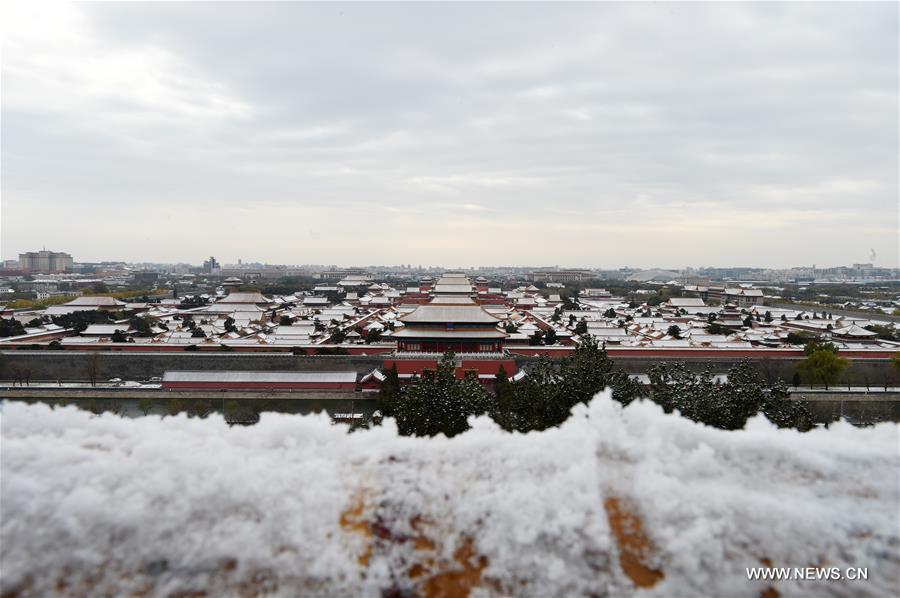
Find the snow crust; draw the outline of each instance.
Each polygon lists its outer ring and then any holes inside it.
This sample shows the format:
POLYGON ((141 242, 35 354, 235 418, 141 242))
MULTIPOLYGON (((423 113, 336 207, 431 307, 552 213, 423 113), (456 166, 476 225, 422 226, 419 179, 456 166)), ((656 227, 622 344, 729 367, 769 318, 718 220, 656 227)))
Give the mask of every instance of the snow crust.
POLYGON ((761 417, 751 420, 744 431, 728 432, 705 427, 640 401, 624 409, 603 392, 559 428, 525 435, 505 433, 487 418, 472 419, 473 429, 453 439, 400 438, 393 424, 351 435, 324 416, 265 414, 255 427, 228 427, 221 418, 149 417, 132 419, 11 402, 2 405, 0 590, 18 595, 169 595, 202 590, 207 595, 381 595, 387 591, 432 595, 439 572, 475 571, 469 581, 446 577, 474 595, 579 596, 627 595, 666 596, 758 596, 770 586, 782 595, 895 596, 900 586, 900 458, 896 423, 861 429, 843 423, 804 434, 777 429, 761 417), (640 590, 620 559, 625 549, 614 536, 605 502, 612 497, 630 506, 651 546, 641 558, 663 577, 640 590), (765 563, 786 567, 868 567, 868 581, 748 581, 745 569, 765 563))

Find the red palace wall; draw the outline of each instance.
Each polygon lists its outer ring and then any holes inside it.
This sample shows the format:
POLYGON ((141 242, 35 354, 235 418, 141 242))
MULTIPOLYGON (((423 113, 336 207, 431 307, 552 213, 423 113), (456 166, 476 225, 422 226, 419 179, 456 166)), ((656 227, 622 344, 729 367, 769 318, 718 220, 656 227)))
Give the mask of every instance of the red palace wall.
MULTIPOLYGON (((502 365, 508 376, 511 376, 518 370, 514 359, 497 359, 495 360, 462 360, 462 366, 456 368, 456 377, 461 380, 465 375, 465 370, 476 370, 479 375, 496 375, 502 365)), ((423 369, 435 369, 441 356, 438 356, 434 359, 384 359, 383 369, 388 370, 396 363, 398 375, 421 374, 423 369)))

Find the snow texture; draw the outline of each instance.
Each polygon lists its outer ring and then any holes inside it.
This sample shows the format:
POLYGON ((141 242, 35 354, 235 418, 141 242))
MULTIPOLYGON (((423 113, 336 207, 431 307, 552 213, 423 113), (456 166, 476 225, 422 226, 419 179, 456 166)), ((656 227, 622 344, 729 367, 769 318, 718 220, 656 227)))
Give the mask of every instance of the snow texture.
POLYGON ((783 596, 897 596, 900 571, 898 528, 898 425, 887 423, 863 430, 843 423, 804 434, 777 429, 762 418, 751 419, 744 431, 728 432, 704 427, 641 401, 624 408, 602 393, 588 406, 579 406, 563 426, 540 433, 508 434, 485 418, 472 419, 473 429, 453 439, 399 438, 393 425, 351 434, 322 416, 265 414, 255 427, 228 427, 221 418, 149 417, 132 419, 9 402, 2 405, 2 594, 12 596, 76 595, 339 596, 355 595, 684 596, 759 596, 771 588, 783 596), (788 567, 868 567, 868 581, 749 581, 744 568, 765 564, 788 567), (631 537, 616 535, 617 510, 630 514, 617 522, 631 537))

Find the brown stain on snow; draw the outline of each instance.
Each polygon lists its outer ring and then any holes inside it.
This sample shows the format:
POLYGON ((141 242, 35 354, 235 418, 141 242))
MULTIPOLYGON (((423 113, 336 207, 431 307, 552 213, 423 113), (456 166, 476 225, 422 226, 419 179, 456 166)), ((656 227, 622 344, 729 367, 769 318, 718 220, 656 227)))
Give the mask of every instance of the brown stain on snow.
MULTIPOLYGON (((780 598, 780 592, 776 588, 772 586, 767 586, 760 594, 760 598, 780 598)), ((760 562, 764 567, 771 568, 773 565, 772 561, 767 557, 760 558, 760 562)))
POLYGON ((406 568, 406 577, 417 585, 416 595, 425 598, 467 598, 474 588, 491 584, 483 580, 482 573, 488 564, 488 559, 477 552, 473 539, 463 535, 451 559, 439 559, 440 543, 434 539, 436 526, 425 518, 416 515, 408 521, 413 533, 397 533, 382 520, 372 514, 368 497, 364 491, 355 495, 349 506, 340 514, 339 523, 342 529, 350 533, 362 535, 366 541, 366 548, 358 558, 358 564, 362 567, 368 567, 374 552, 388 552, 397 546, 405 544, 412 547, 418 558, 406 568))
POLYGON ((655 556, 658 549, 643 530, 642 522, 632 505, 615 497, 608 497, 604 502, 609 524, 619 552, 619 561, 623 571, 638 588, 651 588, 664 578, 663 570, 653 568, 647 565, 655 556))
POLYGON ((364 516, 367 510, 367 497, 365 493, 361 492, 355 495, 350 507, 341 513, 339 520, 340 526, 346 531, 362 535, 367 541, 366 548, 358 558, 358 564, 363 567, 367 567, 371 558, 374 534, 368 521, 364 516))
POLYGON ((487 558, 477 553, 471 538, 464 537, 458 549, 454 552, 453 561, 427 579, 422 585, 422 595, 426 598, 464 598, 469 596, 472 589, 482 585, 482 573, 488 563, 487 558))

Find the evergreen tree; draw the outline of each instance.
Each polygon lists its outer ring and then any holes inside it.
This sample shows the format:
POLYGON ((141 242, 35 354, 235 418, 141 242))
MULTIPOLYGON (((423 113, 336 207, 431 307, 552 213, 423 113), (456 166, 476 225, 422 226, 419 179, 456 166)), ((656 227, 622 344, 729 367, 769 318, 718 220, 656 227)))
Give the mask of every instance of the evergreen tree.
POLYGON ((572 404, 560 388, 560 378, 557 364, 542 356, 537 363, 532 367, 525 378, 506 391, 502 398, 498 397, 498 405, 492 417, 504 430, 519 431, 541 430, 558 425, 567 419, 572 404))
POLYGON ((762 413, 771 421, 780 427, 796 426, 805 429, 809 426, 811 415, 804 404, 789 400, 789 391, 782 380, 769 385, 756 369, 746 362, 742 362, 729 370, 727 383, 716 383, 709 368, 697 374, 686 368, 684 364, 661 364, 651 367, 648 373, 650 380, 650 398, 669 413, 677 410, 682 416, 710 426, 730 430, 743 428, 749 417, 762 413))
POLYGON ((0 337, 20 336, 26 334, 21 322, 13 318, 5 319, 0 317, 0 337))
POLYGON ((512 386, 513 392, 508 393, 502 401, 498 400, 498 410, 493 414, 495 421, 505 429, 523 431, 540 430, 558 425, 567 419, 574 405, 590 401, 596 394, 607 387, 612 388, 614 399, 626 404, 641 395, 641 386, 623 371, 616 368, 606 352, 592 336, 586 336, 570 357, 554 361, 542 357, 524 379, 512 386))
POLYGON ((135 332, 137 336, 143 337, 147 337, 151 336, 151 324, 147 319, 139 317, 132 317, 129 321, 129 325, 135 332))
POLYGON ((558 339, 556 332, 553 328, 549 328, 545 333, 543 340, 544 344, 549 345, 554 345, 557 343, 558 339))
POLYGON ((613 390, 613 398, 626 405, 642 394, 641 385, 627 375, 624 370, 617 368, 604 347, 594 337, 586 336, 570 357, 560 361, 560 373, 563 384, 573 396, 572 405, 579 402, 585 403, 591 400, 598 392, 608 387, 613 390))
POLYGON ((509 380, 505 369, 501 363, 499 370, 495 376, 494 392, 497 398, 497 407, 499 411, 504 411, 512 399, 515 391, 513 385, 509 380))
POLYGON ((401 390, 396 363, 393 363, 390 369, 385 372, 385 379, 382 383, 379 392, 376 403, 383 416, 394 416, 395 408, 397 402, 401 397, 401 390))
POLYGON ((582 336, 588 334, 588 327, 586 319, 582 318, 574 328, 574 333, 582 336))
POLYGON ((468 429, 467 418, 472 415, 478 415, 494 411, 495 399, 481 384, 476 377, 468 376, 458 381, 455 375, 455 361, 452 353, 446 353, 437 365, 437 370, 403 392, 402 399, 395 405, 395 416, 400 433, 406 435, 433 436, 441 434, 451 437, 468 429))
POLYGON ((529 346, 538 346, 543 344, 544 332, 540 330, 536 330, 529 338, 529 346))

